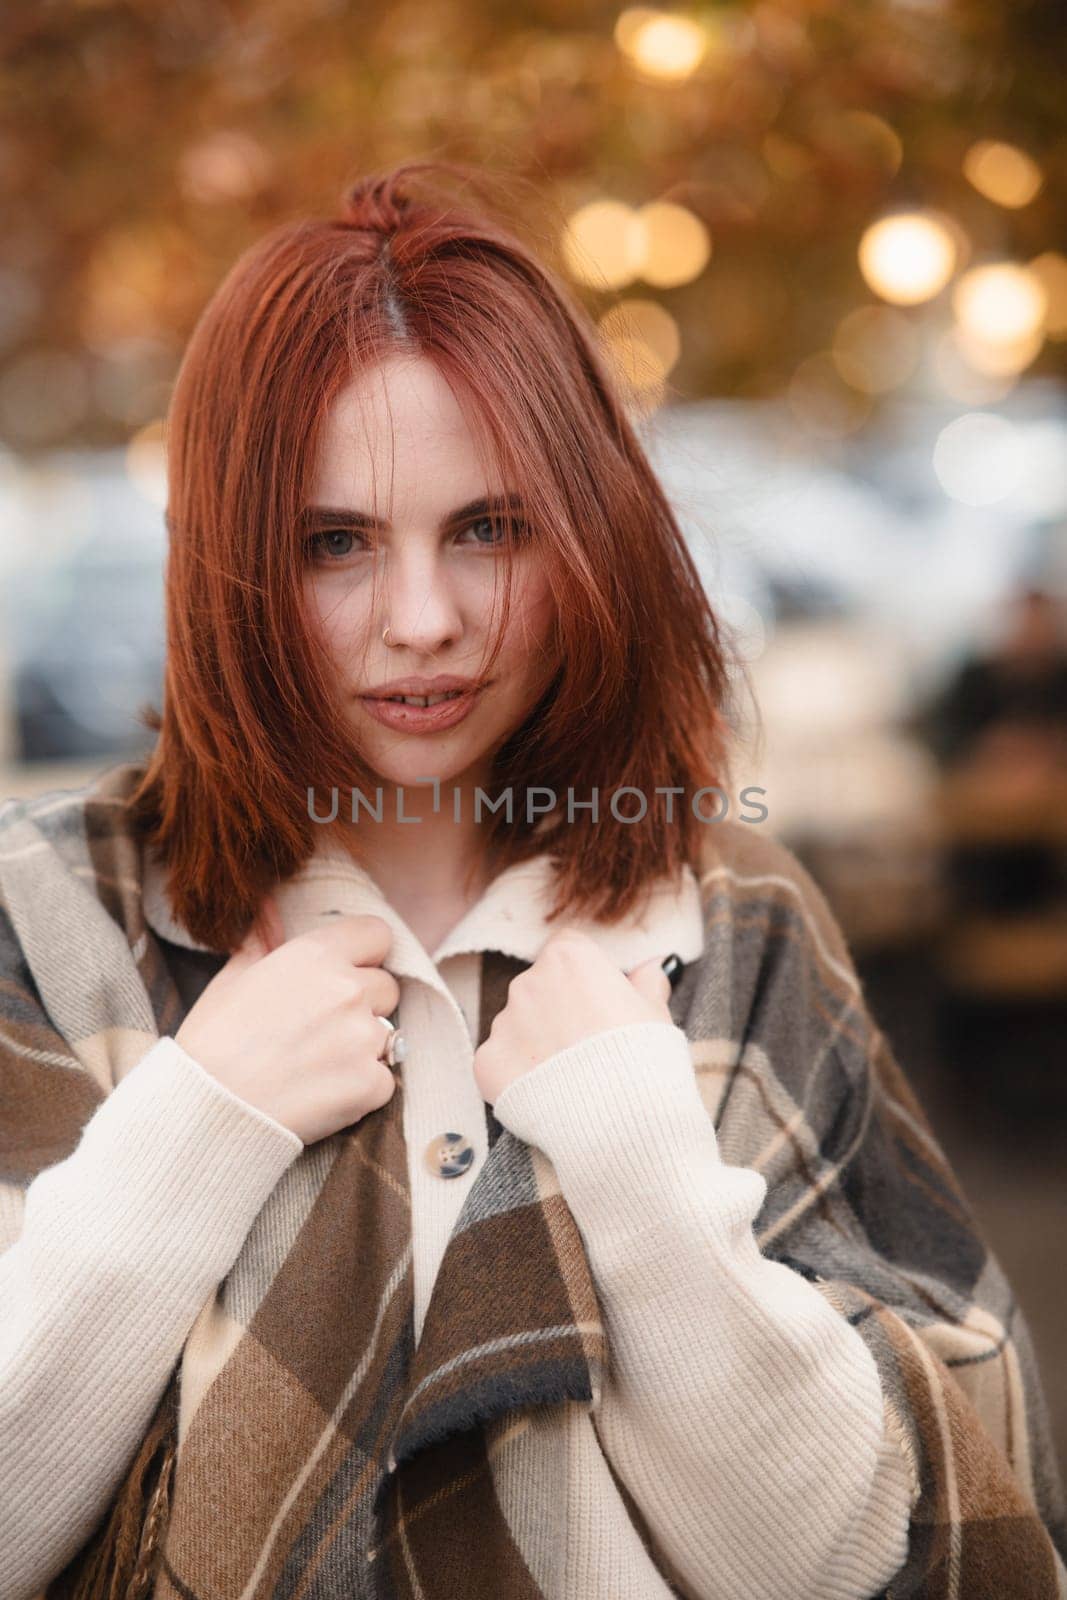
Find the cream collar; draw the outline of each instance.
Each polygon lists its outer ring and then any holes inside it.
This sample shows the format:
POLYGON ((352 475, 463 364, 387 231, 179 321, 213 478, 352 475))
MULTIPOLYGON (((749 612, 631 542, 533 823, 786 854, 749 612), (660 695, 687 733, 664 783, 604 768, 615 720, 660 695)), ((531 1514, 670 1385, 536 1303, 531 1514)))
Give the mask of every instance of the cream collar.
MULTIPOLYGON (((430 954, 366 871, 338 846, 324 841, 296 874, 275 889, 275 899, 290 939, 320 924, 326 912, 374 913, 389 923, 395 936, 385 964, 394 975, 420 978, 438 990, 444 986, 436 965, 451 955, 494 950, 531 963, 558 924, 544 920, 551 906, 552 870, 547 853, 504 870, 430 954)), ((609 926, 574 917, 569 922, 589 935, 617 965, 627 970, 653 956, 675 951, 685 963, 696 959, 704 948, 703 914, 698 882, 692 868, 685 866, 679 881, 659 880, 641 920, 631 915, 609 926)), ((173 914, 161 864, 151 853, 146 853, 142 895, 145 917, 152 929, 187 949, 205 951, 210 947, 197 943, 173 914)))

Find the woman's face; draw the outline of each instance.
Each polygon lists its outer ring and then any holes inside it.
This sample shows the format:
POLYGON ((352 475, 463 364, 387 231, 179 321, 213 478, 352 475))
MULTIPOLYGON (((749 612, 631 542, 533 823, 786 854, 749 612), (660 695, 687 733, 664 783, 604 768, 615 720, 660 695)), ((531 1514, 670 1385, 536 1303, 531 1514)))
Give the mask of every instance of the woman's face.
POLYGON ((487 676, 482 667, 504 593, 504 522, 522 522, 521 505, 476 506, 512 486, 487 483, 476 455, 474 440, 458 403, 434 365, 422 356, 394 355, 341 391, 328 416, 310 497, 313 543, 305 549, 304 594, 333 662, 338 688, 362 755, 383 781, 412 786, 418 778, 486 783, 492 756, 535 705, 556 670, 548 652, 556 607, 534 547, 514 550, 511 613, 500 653, 487 676), (376 715, 369 700, 407 677, 431 680, 447 674, 484 685, 476 692, 433 714, 392 706, 376 715), (373 596, 375 551, 379 565, 377 605, 373 596), (374 522, 376 485, 382 503, 374 522))

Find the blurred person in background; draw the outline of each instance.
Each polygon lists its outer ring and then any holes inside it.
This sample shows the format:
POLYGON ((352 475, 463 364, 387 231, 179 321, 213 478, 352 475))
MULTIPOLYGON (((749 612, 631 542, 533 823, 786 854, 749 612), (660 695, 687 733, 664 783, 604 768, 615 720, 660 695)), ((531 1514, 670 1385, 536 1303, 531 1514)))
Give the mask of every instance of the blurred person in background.
POLYGON ((690 800, 726 777, 726 658, 715 615, 581 310, 511 229, 447 194, 446 169, 415 162, 353 186, 338 217, 286 224, 243 255, 209 303, 186 353, 168 420, 168 658, 158 743, 149 760, 0 811, 0 1052, 5 1170, 0 1292, 0 1563, 7 1600, 242 1593, 594 1600, 598 1596, 859 1600, 872 1595, 1052 1600, 1067 1587, 1063 1494, 1027 1323, 906 1078, 867 1008, 847 944, 819 889, 787 848, 742 819, 708 826, 690 800), (576 798, 576 812, 472 825, 472 796, 548 788, 576 798), (338 778, 418 819, 337 813, 338 778), (590 814, 591 789, 645 799, 645 816, 590 814), (329 818, 310 804, 321 784, 336 786, 329 818), (427 781, 452 782, 458 812, 427 781))
POLYGON ((937 800, 941 825, 946 918, 938 943, 940 1049, 946 1059, 996 1112, 1046 1113, 1063 1109, 1062 1040, 1067 1018, 1067 641, 1062 598, 1049 589, 1027 582, 1010 597, 996 645, 967 655, 913 724, 940 762, 941 782, 937 800))
POLYGON ((922 724, 931 748, 944 766, 954 768, 968 764, 995 780, 1015 782, 1067 767, 1067 639, 1063 600, 1046 589, 1028 584, 1009 596, 1001 639, 993 648, 967 655, 928 709, 922 724))

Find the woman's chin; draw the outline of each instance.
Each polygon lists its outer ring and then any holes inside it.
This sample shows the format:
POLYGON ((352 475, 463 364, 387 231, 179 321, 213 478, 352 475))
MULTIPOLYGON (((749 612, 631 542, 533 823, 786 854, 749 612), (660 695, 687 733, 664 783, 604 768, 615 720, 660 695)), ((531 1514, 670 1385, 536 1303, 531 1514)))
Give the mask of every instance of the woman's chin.
POLYGON ((430 789, 430 780, 437 780, 443 790, 466 781, 482 781, 489 768, 489 755, 478 748, 463 750, 449 749, 447 740, 442 738, 435 741, 419 740, 401 756, 394 752, 387 754, 364 746, 364 757, 374 772, 376 781, 385 786, 403 787, 407 790, 430 789))

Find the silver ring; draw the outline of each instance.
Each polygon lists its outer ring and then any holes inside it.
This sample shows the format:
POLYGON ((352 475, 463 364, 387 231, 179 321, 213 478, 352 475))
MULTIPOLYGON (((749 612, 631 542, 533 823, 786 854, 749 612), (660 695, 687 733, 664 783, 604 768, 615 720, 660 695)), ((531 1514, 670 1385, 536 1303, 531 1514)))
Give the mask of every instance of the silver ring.
POLYGON ((387 1029, 387 1037, 383 1048, 378 1058, 391 1068, 395 1069, 405 1059, 407 1051, 406 1041, 403 1035, 389 1019, 380 1015, 378 1019, 387 1029))

